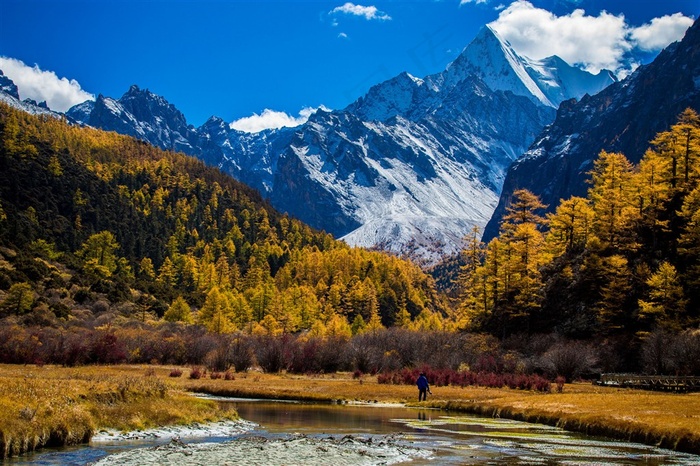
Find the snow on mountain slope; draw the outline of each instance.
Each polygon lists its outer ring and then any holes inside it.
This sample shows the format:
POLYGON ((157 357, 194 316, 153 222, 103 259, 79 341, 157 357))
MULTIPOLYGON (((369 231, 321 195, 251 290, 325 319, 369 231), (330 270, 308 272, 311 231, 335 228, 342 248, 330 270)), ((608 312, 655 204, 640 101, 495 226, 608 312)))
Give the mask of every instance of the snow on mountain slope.
POLYGON ((561 102, 574 98, 579 99, 586 94, 595 95, 618 80, 610 70, 601 70, 598 74, 594 75, 579 68, 570 65, 556 55, 540 60, 529 60, 528 74, 532 77, 549 100, 558 107, 561 102))
POLYGON ((31 114, 44 115, 48 115, 56 117, 61 117, 61 114, 54 112, 47 107, 45 102, 43 102, 38 104, 34 101, 30 99, 20 100, 18 89, 14 82, 0 70, 0 101, 10 106, 31 114))
POLYGON ((179 150, 199 157, 261 191, 274 207, 353 244, 378 247, 433 263, 441 255, 459 251, 462 237, 475 225, 483 227, 493 212, 509 164, 524 152, 544 126, 553 120, 556 106, 563 100, 594 92, 612 80, 603 73, 596 77, 569 66, 555 57, 536 62, 520 56, 490 28, 486 27, 445 71, 420 79, 404 73, 375 86, 345 109, 333 111, 319 110, 300 126, 252 133, 238 131, 216 116, 196 129, 187 125, 183 115, 163 98, 133 86, 119 101, 101 96, 94 102, 74 107, 67 113, 85 124, 136 136, 162 148, 179 150))
POLYGON ((488 218, 488 211, 495 206, 497 196, 493 187, 475 177, 474 170, 465 169, 465 162, 444 151, 443 144, 421 125, 398 118, 394 123, 387 125, 379 123, 375 126, 366 125, 369 130, 403 148, 405 156, 385 157, 378 160, 370 156, 367 160, 369 165, 377 174, 378 178, 387 180, 390 184, 388 189, 360 185, 353 187, 352 192, 363 206, 355 212, 363 225, 342 237, 347 243, 367 247, 376 247, 396 253, 419 257, 428 263, 436 262, 446 251, 454 251, 456 245, 460 245, 465 232, 474 225, 484 225, 488 218), (417 146, 424 157, 422 161, 410 156, 417 146))

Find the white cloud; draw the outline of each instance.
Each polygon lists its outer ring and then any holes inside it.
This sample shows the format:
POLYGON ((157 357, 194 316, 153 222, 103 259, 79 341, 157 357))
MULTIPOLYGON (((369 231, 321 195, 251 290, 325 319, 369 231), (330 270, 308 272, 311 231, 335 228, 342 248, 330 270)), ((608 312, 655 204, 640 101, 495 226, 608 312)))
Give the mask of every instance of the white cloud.
POLYGON ((0 56, 0 70, 17 85, 19 93, 21 99, 29 98, 39 102, 46 101, 49 108, 56 111, 64 112, 73 106, 88 100, 95 100, 94 95, 84 91, 76 80, 69 80, 65 77, 60 78, 52 71, 41 70, 37 65, 31 67, 17 59, 0 56))
POLYGON ((348 39, 348 35, 344 32, 342 32, 338 34, 338 38, 344 39, 348 39))
POLYGON ((231 123, 230 127, 239 131, 255 133, 268 129, 276 129, 284 127, 293 127, 298 126, 306 122, 311 115, 320 109, 326 111, 330 110, 322 105, 316 108, 308 107, 301 109, 297 117, 292 116, 284 112, 266 109, 260 114, 254 114, 248 117, 244 117, 231 123))
POLYGON ((685 32, 693 23, 693 19, 685 16, 679 13, 674 14, 652 19, 650 23, 641 26, 632 30, 631 37, 640 49, 647 51, 654 51, 662 49, 669 44, 682 38, 685 32))
POLYGON ((384 21, 393 19, 389 15, 379 10, 374 6, 367 6, 357 5, 347 1, 344 5, 337 7, 330 11, 330 14, 340 13, 363 17, 367 20, 380 20, 384 21))
POLYGON ((490 24, 500 35, 511 43, 515 50, 528 57, 538 59, 553 55, 557 55, 569 63, 576 64, 591 72, 597 72, 603 69, 609 69, 624 77, 635 65, 630 60, 630 53, 636 50, 658 51, 673 41, 679 39, 693 20, 680 14, 655 18, 648 24, 636 28, 629 25, 623 15, 614 15, 602 10, 597 16, 587 15, 583 9, 577 9, 566 15, 558 16, 551 12, 534 6, 527 0, 516 0, 500 13, 498 19, 490 24))
POLYGON ((619 67, 623 57, 632 47, 626 37, 627 33, 624 16, 616 16, 603 11, 597 16, 589 16, 580 8, 567 15, 558 16, 546 10, 534 7, 529 1, 519 0, 514 2, 499 14, 498 19, 489 25, 510 42, 517 51, 529 57, 537 59, 553 55, 557 55, 569 63, 581 64, 590 71, 596 72, 603 68, 614 69, 619 67))
POLYGON ((460 6, 463 5, 471 3, 480 4, 484 4, 488 2, 488 0, 460 0, 460 6))

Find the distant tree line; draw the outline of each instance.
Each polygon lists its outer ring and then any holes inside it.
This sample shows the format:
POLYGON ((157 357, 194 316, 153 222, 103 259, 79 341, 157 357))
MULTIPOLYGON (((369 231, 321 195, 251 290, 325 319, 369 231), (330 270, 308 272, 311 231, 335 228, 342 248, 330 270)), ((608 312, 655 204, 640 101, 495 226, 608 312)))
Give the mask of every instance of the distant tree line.
MULTIPOLYGON (((105 324, 105 319, 96 318, 88 323, 62 327, 25 325, 7 318, 0 327, 0 360, 5 363, 77 365, 126 363, 202 367, 214 372, 260 370, 267 372, 287 371, 292 373, 311 374, 351 371, 357 374, 381 374, 384 383, 404 383, 416 367, 434 375, 433 383, 443 384, 529 387, 540 379, 516 377, 537 375, 551 381, 560 376, 569 382, 581 378, 595 378, 600 372, 611 372, 622 363, 624 355, 614 343, 608 342, 573 340, 554 335, 522 335, 502 341, 490 335, 439 331, 416 331, 395 327, 369 331, 355 335, 317 336, 308 332, 276 335, 236 332, 224 334, 211 333, 203 326, 164 322, 142 323, 135 321, 105 324)), ((653 374, 700 375, 700 334, 689 332, 677 334, 656 329, 640 345, 637 356, 639 370, 653 374)))

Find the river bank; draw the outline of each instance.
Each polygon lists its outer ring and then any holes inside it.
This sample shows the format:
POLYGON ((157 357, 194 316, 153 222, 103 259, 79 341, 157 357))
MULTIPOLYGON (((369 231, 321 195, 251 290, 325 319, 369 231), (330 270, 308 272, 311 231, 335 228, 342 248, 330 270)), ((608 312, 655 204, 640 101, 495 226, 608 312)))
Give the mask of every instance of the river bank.
POLYGON ((562 393, 544 393, 529 391, 475 387, 432 387, 433 394, 427 402, 417 403, 417 390, 414 386, 377 384, 376 377, 370 376, 354 379, 351 374, 333 374, 321 376, 300 376, 288 374, 251 374, 239 375, 234 381, 204 380, 181 382, 190 390, 211 395, 319 401, 369 403, 401 403, 410 406, 423 406, 459 412, 545 424, 584 434, 602 436, 696 454, 700 454, 700 393, 679 394, 595 386, 589 383, 566 384, 562 393))
MULTIPOLYGON (((182 368, 182 377, 169 377, 172 367, 138 366, 113 366, 73 368, 0 365, 0 445, 4 458, 43 447, 85 443, 101 430, 140 431, 152 427, 212 422, 236 418, 236 413, 222 409, 214 400, 191 397, 187 392, 205 393, 216 396, 298 400, 342 403, 418 405, 416 388, 412 386, 379 384, 374 376, 355 378, 349 373, 306 376, 252 372, 234 374, 229 380, 211 379, 208 374, 199 379, 189 379, 190 368, 182 368)), ((419 406, 548 424, 572 431, 643 443, 700 455, 700 394, 672 394, 594 386, 588 383, 566 384, 562 393, 542 393, 527 391, 473 387, 432 387, 433 396, 419 406)))

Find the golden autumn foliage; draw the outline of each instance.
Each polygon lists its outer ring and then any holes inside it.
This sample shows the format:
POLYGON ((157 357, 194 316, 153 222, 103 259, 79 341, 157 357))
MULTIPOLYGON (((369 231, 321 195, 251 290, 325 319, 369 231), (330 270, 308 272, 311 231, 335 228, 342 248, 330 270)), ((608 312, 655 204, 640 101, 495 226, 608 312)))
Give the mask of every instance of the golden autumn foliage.
MULTIPOLYGON (((440 314, 446 311, 431 279, 414 264, 382 253, 353 248, 272 209, 258 193, 192 157, 157 149, 130 137, 71 125, 56 118, 31 116, 3 105, 0 109, 0 134, 2 141, 0 184, 0 245, 17 257, 3 257, 22 264, 21 268, 0 269, 0 290, 8 290, 14 284, 28 282, 34 291, 61 297, 62 306, 48 304, 57 319, 70 318, 73 309, 102 300, 120 316, 144 321, 165 316, 166 320, 200 324, 216 334, 238 331, 298 332, 305 331, 341 333, 337 318, 349 325, 358 315, 373 328, 392 325, 399 319, 403 326, 426 311, 440 314), (40 241, 61 256, 49 258, 44 252, 27 247, 40 241), (35 262, 46 261, 40 268, 35 262)), ((3 308, 12 310, 9 301, 3 308)))
POLYGON ((574 197, 564 200, 545 219, 540 215, 544 207, 532 193, 524 190, 517 191, 501 225, 501 234, 487 245, 481 244, 471 236, 464 254, 468 259, 461 278, 463 293, 458 314, 460 327, 487 331, 504 336, 515 333, 556 331, 578 337, 620 334, 644 336, 657 327, 678 332, 700 324, 700 234, 698 213, 700 206, 700 119, 695 111, 687 109, 669 131, 658 134, 639 164, 635 167, 623 154, 601 151, 590 173, 590 189, 586 198, 574 197))

